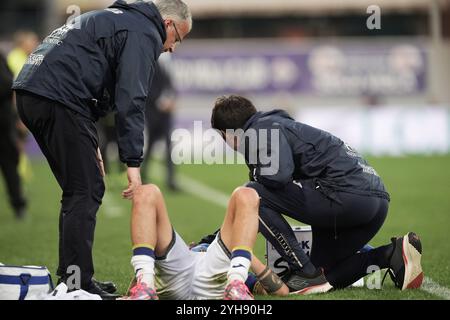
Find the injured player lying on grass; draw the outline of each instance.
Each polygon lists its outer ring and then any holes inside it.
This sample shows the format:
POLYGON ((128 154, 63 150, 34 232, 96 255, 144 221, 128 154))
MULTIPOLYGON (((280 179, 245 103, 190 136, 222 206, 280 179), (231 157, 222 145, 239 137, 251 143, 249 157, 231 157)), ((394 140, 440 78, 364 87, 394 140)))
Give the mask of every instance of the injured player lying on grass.
POLYGON ((156 185, 145 185, 138 188, 133 197, 132 205, 131 232, 133 251, 131 262, 135 272, 135 278, 126 297, 121 298, 128 300, 171 299, 175 300, 200 299, 249 300, 254 298, 245 283, 250 269, 257 275, 258 284, 256 286, 258 294, 268 293, 278 295, 288 295, 289 288, 269 269, 251 253, 258 233, 258 218, 259 196, 252 188, 239 187, 232 193, 220 231, 204 253, 191 249, 174 230, 170 221, 162 193, 156 185))

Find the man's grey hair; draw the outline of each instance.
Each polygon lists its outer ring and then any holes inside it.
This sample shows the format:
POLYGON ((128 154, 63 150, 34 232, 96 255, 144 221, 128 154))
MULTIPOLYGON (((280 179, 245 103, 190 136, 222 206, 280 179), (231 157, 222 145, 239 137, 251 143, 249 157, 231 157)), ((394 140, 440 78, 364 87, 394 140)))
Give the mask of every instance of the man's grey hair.
POLYGON ((165 19, 170 19, 174 20, 178 22, 187 22, 189 26, 190 31, 192 27, 192 17, 191 12, 189 8, 186 3, 181 0, 153 0, 154 3, 164 20, 165 19))

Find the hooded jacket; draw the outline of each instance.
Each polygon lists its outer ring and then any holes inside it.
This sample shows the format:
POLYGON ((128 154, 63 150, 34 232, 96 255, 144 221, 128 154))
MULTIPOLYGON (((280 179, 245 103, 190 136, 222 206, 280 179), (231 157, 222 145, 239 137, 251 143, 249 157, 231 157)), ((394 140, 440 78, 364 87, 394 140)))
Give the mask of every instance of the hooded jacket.
POLYGON ((75 19, 74 23, 65 25, 51 33, 29 57, 13 85, 13 89, 30 92, 58 102, 78 113, 95 121, 113 110, 116 114, 116 122, 120 159, 129 166, 139 166, 142 161, 143 151, 144 109, 150 81, 154 73, 155 64, 161 53, 166 39, 166 33, 162 17, 154 4, 147 2, 139 2, 131 4, 119 0, 107 9, 88 12, 75 19))
POLYGON ((247 121, 243 128, 246 136, 250 137, 250 132, 254 131, 258 137, 258 144, 252 148, 248 138, 240 146, 239 151, 243 153, 254 180, 270 188, 282 188, 292 181, 312 180, 316 188, 332 199, 336 200, 335 191, 347 192, 356 194, 381 197, 389 200, 389 195, 386 191, 383 182, 374 169, 354 150, 338 138, 327 132, 293 120, 284 110, 274 110, 269 112, 257 112, 247 121), (273 165, 261 159, 265 154, 276 162, 272 172, 264 173, 263 169, 273 165), (267 129, 267 141, 260 139, 266 135, 261 134, 261 129, 267 129), (250 153, 255 151, 258 156, 252 162, 250 153), (278 135, 271 136, 270 129, 277 129, 278 135))

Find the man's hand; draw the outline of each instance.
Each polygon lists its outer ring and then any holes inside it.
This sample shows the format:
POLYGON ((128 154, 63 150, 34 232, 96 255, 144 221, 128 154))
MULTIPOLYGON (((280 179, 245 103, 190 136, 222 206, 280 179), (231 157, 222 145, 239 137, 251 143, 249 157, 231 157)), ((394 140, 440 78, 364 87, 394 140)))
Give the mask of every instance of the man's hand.
POLYGON ((102 177, 105 177, 105 172, 104 165, 101 153, 99 148, 97 148, 97 159, 102 177))
POLYGON ((174 111, 175 107, 175 99, 172 97, 162 97, 158 99, 157 104, 159 110, 165 113, 170 113, 174 111))
POLYGON ((122 192, 122 197, 125 199, 131 200, 133 197, 135 189, 141 185, 142 185, 140 172, 140 168, 138 167, 129 167, 127 168, 128 188, 122 192))

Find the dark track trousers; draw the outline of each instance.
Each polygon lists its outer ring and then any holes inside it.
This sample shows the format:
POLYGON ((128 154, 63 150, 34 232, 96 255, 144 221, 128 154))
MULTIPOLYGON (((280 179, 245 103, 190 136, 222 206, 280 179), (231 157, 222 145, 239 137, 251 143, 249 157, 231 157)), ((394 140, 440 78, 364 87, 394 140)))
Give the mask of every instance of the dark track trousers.
POLYGON ((92 250, 96 220, 96 214, 101 202, 105 189, 103 180, 96 156, 98 144, 97 132, 93 121, 73 112, 62 104, 36 95, 29 94, 23 91, 17 91, 17 103, 19 114, 23 122, 32 133, 46 158, 54 175, 62 190, 61 208, 59 222, 59 265, 57 274, 64 278, 73 275, 73 271, 67 273, 67 267, 75 265, 81 269, 81 285, 83 289, 89 288, 94 271, 92 255, 92 250))
POLYGON ((372 197, 340 192, 334 192, 335 201, 331 199, 311 180, 301 181, 302 187, 292 182, 283 189, 269 189, 256 182, 251 182, 246 185, 255 189, 261 198, 260 205, 260 231, 265 237, 277 250, 293 269, 299 269, 298 259, 303 266, 304 271, 314 271, 316 266, 324 268, 326 276, 331 285, 336 288, 346 287, 367 274, 367 268, 373 264, 382 268, 388 267, 388 260, 391 250, 390 245, 377 248, 368 252, 356 253, 373 238, 381 227, 386 217, 388 209, 388 200, 378 197, 372 197), (294 233, 282 214, 312 226, 313 241, 310 259, 304 252, 297 241, 294 233), (287 243, 288 249, 276 239, 281 233, 287 243), (295 256, 289 253, 291 249, 295 256))
POLYGON ((172 145, 171 137, 173 117, 170 113, 161 114, 161 112, 148 112, 152 110, 148 110, 146 116, 146 124, 148 143, 141 169, 143 180, 148 183, 149 179, 149 170, 152 153, 154 145, 157 141, 163 139, 165 146, 165 159, 167 171, 167 176, 166 178, 168 186, 175 186, 175 171, 174 164, 171 159, 172 145))
MULTIPOLYGON (((27 205, 23 192, 21 180, 18 172, 19 158, 19 151, 15 140, 13 127, 15 123, 14 117, 0 118, 0 168, 5 180, 11 206, 12 206, 16 213, 27 205)), ((1 113, 7 110, 1 109, 1 113)), ((0 117, 4 116, 3 113, 0 117)))

